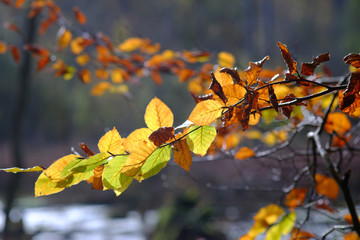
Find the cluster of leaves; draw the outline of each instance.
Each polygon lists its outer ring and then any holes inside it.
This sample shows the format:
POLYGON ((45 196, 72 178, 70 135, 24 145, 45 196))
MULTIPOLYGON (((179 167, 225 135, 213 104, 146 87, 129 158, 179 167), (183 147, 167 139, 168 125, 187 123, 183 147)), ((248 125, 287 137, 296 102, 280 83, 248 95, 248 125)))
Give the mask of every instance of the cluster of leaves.
MULTIPOLYGON (((150 39, 131 37, 119 43, 114 43, 108 36, 101 32, 85 32, 75 30, 63 14, 59 6, 53 0, 36 0, 30 2, 28 18, 41 17, 41 23, 38 30, 40 35, 44 35, 50 28, 58 29, 56 36, 57 47, 54 51, 54 46, 48 47, 33 44, 17 45, 0 39, 0 54, 10 53, 16 63, 21 63, 21 49, 25 50, 31 53, 37 59, 37 72, 46 69, 52 70, 55 77, 62 77, 66 80, 70 80, 75 76, 84 83, 89 84, 93 82, 94 76, 97 80, 91 91, 91 95, 100 96, 107 92, 123 94, 128 93, 128 83, 137 83, 139 79, 148 76, 158 85, 162 84, 162 73, 170 73, 177 76, 180 82, 188 81, 190 90, 194 92, 202 92, 210 78, 208 73, 214 65, 206 62, 211 58, 210 53, 199 51, 182 51, 178 52, 167 49, 162 51, 159 43, 153 43, 150 39), (199 68, 199 63, 204 65, 199 68)), ((218 56, 220 66, 233 66, 235 59, 230 53, 222 52, 218 56)), ((73 7, 75 21, 81 26, 86 25, 87 19, 83 12, 77 7, 73 7)), ((8 7, 19 9, 26 9, 26 1, 20 0, 13 3, 9 0, 2 0, 8 7)), ((7 22, 4 27, 14 32, 20 37, 24 36, 21 29, 14 23, 7 22)))
MULTIPOLYGON (((303 63, 300 74, 286 46, 279 41, 278 45, 288 70, 284 73, 266 70, 262 73, 263 64, 269 60, 268 56, 257 62, 250 62, 248 68, 242 72, 234 68, 224 67, 210 74, 211 78, 210 88, 202 92, 203 96, 192 92, 196 105, 187 120, 181 126, 173 127, 174 118, 171 110, 159 99, 155 97, 147 106, 144 118, 147 128, 137 129, 123 139, 115 128, 105 134, 98 142, 99 153, 96 154, 84 144, 80 145, 86 156, 72 154, 62 157, 46 169, 38 166, 28 169, 10 168, 1 170, 15 173, 19 172, 42 171, 35 185, 35 196, 42 196, 59 192, 82 181, 92 184, 92 188, 99 190, 112 190, 119 196, 135 179, 140 182, 156 174, 167 165, 173 151, 174 161, 189 172, 192 161, 192 153, 200 156, 222 154, 228 154, 236 159, 243 160, 252 157, 264 157, 263 153, 247 147, 238 147, 242 137, 253 139, 261 139, 271 147, 277 140, 284 146, 288 146, 289 138, 286 132, 272 130, 270 134, 275 135, 275 138, 265 138, 255 129, 249 129, 263 120, 267 122, 285 118, 289 119, 289 126, 296 131, 304 125, 309 124, 316 128, 325 130, 331 137, 331 147, 336 148, 348 146, 351 136, 350 131, 352 126, 347 115, 359 117, 359 64, 360 54, 351 54, 345 57, 344 61, 352 66, 353 72, 339 82, 321 82, 323 75, 315 73, 316 66, 330 59, 328 53, 317 56, 309 63, 303 63), (303 112, 309 112, 324 119, 318 123, 309 121, 303 112), (336 100, 341 111, 336 111, 336 100)), ((307 198, 315 201, 313 205, 317 208, 333 211, 328 201, 336 199, 340 190, 341 183, 334 175, 330 177, 317 172, 316 167, 306 166, 295 179, 291 186, 283 191, 286 195, 284 204, 288 210, 274 204, 261 208, 254 218, 254 225, 241 239, 254 239, 260 234, 266 232, 266 239, 281 239, 281 236, 292 232, 292 239, 310 239, 316 235, 296 227, 296 208, 303 206, 307 198), (313 186, 297 187, 302 177, 307 174, 310 176, 315 184, 315 191, 311 190, 313 186)), ((353 214, 344 218, 348 222, 354 218, 353 214)), ((349 236, 355 234, 350 231, 349 236)))

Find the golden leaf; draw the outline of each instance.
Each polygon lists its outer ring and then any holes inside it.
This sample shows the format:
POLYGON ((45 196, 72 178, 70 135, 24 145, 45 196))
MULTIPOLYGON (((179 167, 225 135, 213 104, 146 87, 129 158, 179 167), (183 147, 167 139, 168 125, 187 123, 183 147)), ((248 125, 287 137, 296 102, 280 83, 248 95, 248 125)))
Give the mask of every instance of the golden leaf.
POLYGON ((154 131, 161 127, 171 127, 173 124, 173 114, 169 107, 159 99, 156 96, 155 98, 151 100, 149 104, 147 106, 144 118, 145 118, 145 122, 149 129, 153 130, 154 131))
POLYGON ((114 68, 111 73, 111 80, 115 83, 122 83, 123 81, 123 71, 125 71, 120 68, 114 68))
POLYGON ((225 52, 220 52, 218 55, 218 63, 221 67, 225 67, 232 68, 234 66, 235 62, 235 58, 231 53, 225 52))
POLYGON ((124 146, 126 151, 131 152, 133 152, 132 151, 134 147, 138 142, 142 142, 143 140, 148 138, 148 137, 152 132, 150 129, 146 128, 139 128, 141 129, 137 129, 134 131, 124 140, 123 145, 124 146))
POLYGON ((49 178, 53 181, 55 182, 63 179, 61 176, 61 171, 65 168, 68 163, 76 158, 81 157, 74 154, 70 154, 61 158, 56 161, 45 170, 44 171, 43 173, 49 178))
POLYGON ((72 33, 68 30, 64 28, 60 28, 57 34, 58 36, 58 45, 60 50, 61 50, 67 47, 70 43, 72 39, 72 33))
POLYGON ((334 112, 329 114, 325 124, 324 127, 324 128, 327 132, 331 134, 331 133, 335 132, 340 135, 343 135, 351 129, 351 123, 346 115, 347 114, 345 114, 341 112, 334 112))
POLYGON ((105 135, 100 138, 98 145, 100 152, 105 152, 109 153, 113 155, 116 155, 124 153, 125 150, 123 146, 122 147, 123 140, 118 132, 115 127, 112 130, 108 131, 105 135))
POLYGON ((106 69, 98 68, 100 69, 96 69, 95 74, 96 77, 100 79, 105 80, 109 77, 109 73, 106 69))
POLYGON ((85 66, 91 59, 89 55, 87 54, 81 54, 83 55, 78 55, 76 58, 76 62, 81 66, 85 66))
POLYGON ((204 100, 206 101, 199 102, 195 107, 189 117, 188 120, 192 122, 197 125, 209 125, 221 116, 223 108, 222 109, 223 105, 219 102, 215 100, 204 100))
POLYGON ((142 45, 144 40, 140 38, 129 38, 127 39, 117 47, 118 50, 124 52, 129 52, 133 51, 137 49, 142 45))
POLYGON ((234 157, 239 160, 244 160, 251 157, 255 155, 255 153, 251 148, 245 147, 243 147, 239 149, 236 153, 234 157))
POLYGON ((102 96, 111 86, 112 85, 108 82, 100 82, 96 84, 92 89, 90 93, 92 94, 90 95, 97 96, 102 96))
POLYGON ((7 50, 7 46, 5 42, 1 41, 0 42, 0 54, 4 54, 7 50))

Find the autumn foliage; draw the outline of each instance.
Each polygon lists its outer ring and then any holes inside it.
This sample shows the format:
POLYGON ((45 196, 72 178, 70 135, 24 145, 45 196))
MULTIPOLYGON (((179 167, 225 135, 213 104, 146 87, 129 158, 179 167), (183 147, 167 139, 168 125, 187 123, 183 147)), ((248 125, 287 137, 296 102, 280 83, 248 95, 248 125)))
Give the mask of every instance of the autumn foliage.
MULTIPOLYGON (((271 70, 264 67, 271 57, 267 56, 258 61, 250 62, 247 69, 239 70, 235 66, 235 59, 232 54, 224 52, 218 53, 218 64, 210 64, 210 54, 205 52, 161 50, 161 45, 145 38, 129 38, 115 45, 103 32, 85 36, 77 36, 66 26, 61 26, 57 32, 57 52, 70 51, 74 56, 77 65, 71 66, 43 46, 27 45, 21 47, 37 58, 37 72, 49 67, 55 76, 69 80, 76 75, 83 83, 92 84, 97 79, 90 93, 99 97, 107 92, 124 94, 128 91, 127 84, 148 76, 157 84, 162 84, 162 72, 176 75, 180 83, 186 82, 195 104, 186 121, 179 126, 174 126, 174 117, 171 109, 162 101, 155 96, 148 104, 144 115, 145 127, 136 129, 127 136, 121 136, 115 127, 98 140, 98 150, 91 149, 84 143, 80 144, 83 154, 73 153, 60 158, 47 168, 37 166, 26 169, 14 168, 0 169, 7 172, 41 172, 35 186, 35 197, 57 193, 86 180, 95 190, 113 190, 117 197, 128 188, 134 180, 140 182, 159 173, 173 157, 174 162, 187 171, 191 170, 193 157, 217 156, 223 154, 242 161, 253 158, 262 158, 287 147, 295 135, 306 125, 312 127, 307 136, 314 149, 312 163, 302 166, 291 184, 283 190, 284 196, 282 206, 273 203, 261 208, 253 218, 254 222, 248 233, 238 239, 254 239, 262 233, 266 239, 280 239, 284 235, 289 235, 291 239, 319 239, 315 234, 302 229, 304 223, 298 222, 296 210, 299 206, 332 212, 331 202, 337 199, 342 191, 350 214, 343 219, 352 225, 346 234, 345 240, 360 233, 360 227, 356 212, 348 197, 348 180, 350 173, 341 169, 341 162, 332 159, 334 151, 351 150, 351 132, 353 127, 351 119, 360 117, 360 53, 351 53, 342 60, 351 66, 351 72, 337 81, 324 81, 334 79, 323 73, 317 68, 331 59, 329 53, 320 54, 301 64, 296 63, 285 43, 277 43, 286 66, 285 70, 271 70), (263 124, 269 124, 278 120, 288 121, 287 128, 277 128, 262 132, 254 127, 263 124), (269 151, 260 151, 255 147, 241 146, 241 138, 258 140, 268 146, 269 151), (318 154, 324 161, 329 172, 320 172, 314 163, 318 154), (330 139, 326 147, 320 140, 320 134, 330 139), (89 67, 89 62, 96 62, 99 67, 94 69, 89 67), (309 114, 320 121, 310 122, 309 114), (301 182, 306 177, 311 180, 301 182), (194 68, 196 62, 200 67, 194 68)), ((29 18, 45 12, 48 16, 41 24, 39 33, 44 34, 61 16, 61 11, 53 1, 33 1, 29 18)), ((8 50, 16 63, 21 62, 20 47, 0 40, 0 53, 5 54, 8 50)), ((79 25, 86 25, 86 16, 75 6, 73 11, 79 25)), ((7 28, 17 33, 22 30, 10 23, 7 28)), ((17 1, 14 7, 21 7, 22 1, 17 1)))

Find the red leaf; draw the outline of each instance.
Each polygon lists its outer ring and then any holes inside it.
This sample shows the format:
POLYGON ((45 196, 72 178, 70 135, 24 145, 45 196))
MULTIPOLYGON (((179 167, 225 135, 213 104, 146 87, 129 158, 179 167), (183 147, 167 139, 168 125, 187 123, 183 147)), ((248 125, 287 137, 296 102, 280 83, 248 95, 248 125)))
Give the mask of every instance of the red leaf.
POLYGON ((19 48, 14 45, 9 45, 9 48, 12 56, 16 63, 19 64, 21 60, 21 54, 19 48))
POLYGON ((80 24, 82 25, 86 23, 86 16, 80 11, 78 7, 74 6, 76 7, 73 7, 73 11, 77 20, 79 23, 80 24))
POLYGON ((151 141, 157 146, 159 146, 163 144, 174 136, 174 128, 172 127, 162 127, 157 130, 153 132, 152 133, 149 137, 148 137, 150 141, 151 141))
POLYGON ((84 152, 85 153, 86 153, 88 157, 95 155, 95 154, 85 143, 81 143, 79 144, 81 148, 84 152))
POLYGON ((213 99, 213 93, 208 94, 200 96, 195 93, 191 91, 190 92, 190 93, 196 103, 200 103, 199 102, 211 99, 213 99))
POLYGON ((224 94, 222 87, 218 81, 216 79, 213 73, 214 72, 211 72, 212 82, 210 85, 209 89, 211 89, 225 104, 228 100, 227 98, 224 94))
POLYGON ((51 60, 49 56, 45 56, 43 57, 38 61, 37 66, 37 71, 41 71, 51 60))

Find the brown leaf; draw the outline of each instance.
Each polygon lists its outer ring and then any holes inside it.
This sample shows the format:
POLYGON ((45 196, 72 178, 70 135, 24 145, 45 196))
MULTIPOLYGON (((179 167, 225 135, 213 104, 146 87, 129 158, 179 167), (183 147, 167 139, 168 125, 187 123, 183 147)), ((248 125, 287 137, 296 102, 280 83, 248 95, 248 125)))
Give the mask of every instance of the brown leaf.
POLYGON ((212 71, 211 73, 212 81, 209 88, 210 89, 225 103, 229 100, 227 98, 224 94, 222 87, 218 81, 216 79, 212 71))
POLYGON ((281 51, 281 53, 286 64, 287 64, 290 74, 292 74, 297 72, 297 67, 296 69, 297 62, 293 60, 291 55, 288 50, 286 45, 281 43, 282 42, 278 42, 277 44, 281 51))
POLYGON ((81 12, 77 6, 75 6, 74 8, 73 6, 73 11, 77 20, 80 23, 78 24, 84 25, 86 23, 86 19, 87 20, 85 15, 81 12))
POLYGON ((50 52, 46 49, 42 47, 34 45, 26 44, 24 47, 25 50, 29 51, 32 55, 36 56, 43 57, 49 56, 50 52))
POLYGON ((102 174, 104 169, 104 165, 98 165, 94 170, 94 175, 92 179, 92 189, 99 190, 103 190, 102 174))
MULTIPOLYGON (((281 112, 289 119, 291 116, 291 114, 294 108, 292 105, 288 105, 290 106, 281 106, 281 112)), ((289 94, 285 96, 283 100, 280 102, 283 103, 290 102, 296 99, 297 99, 295 95, 291 93, 289 93, 289 94)))
POLYGON ((84 152, 85 153, 86 153, 88 157, 95 155, 95 154, 85 143, 81 143, 79 144, 81 148, 84 152))
POLYGON ((273 85, 270 85, 268 86, 269 98, 272 105, 276 111, 277 113, 279 109, 278 108, 278 102, 275 92, 274 94, 274 90, 272 86, 273 85))
POLYGON ((360 54, 358 53, 351 53, 347 55, 346 55, 343 60, 346 64, 351 64, 349 65, 353 66, 357 68, 360 68, 360 54))
POLYGON ((44 34, 51 25, 57 21, 58 17, 58 15, 53 11, 49 11, 49 15, 47 19, 44 20, 40 26, 39 31, 40 34, 44 34))
POLYGON ((199 102, 211 99, 213 99, 213 93, 208 94, 200 96, 197 94, 191 91, 190 92, 190 93, 196 103, 200 103, 199 102))
POLYGON ((14 24, 13 23, 5 22, 4 24, 4 28, 6 28, 12 30, 13 32, 20 33, 20 29, 14 24))
POLYGON ((220 68, 220 73, 225 73, 229 74, 232 78, 234 82, 235 83, 240 85, 244 87, 244 84, 240 77, 238 72, 236 68, 222 68, 221 70, 220 68))
POLYGON ((151 134, 148 138, 151 141, 157 146, 159 146, 163 144, 174 136, 174 128, 172 127, 160 127, 160 128, 153 132, 151 134))
POLYGON ((313 58, 313 61, 310 63, 303 63, 302 65, 301 74, 308 76, 313 75, 315 70, 318 65, 322 63, 330 60, 330 55, 329 53, 326 53, 319 55, 313 58))
POLYGON ((11 54, 16 63, 19 64, 21 60, 21 54, 19 48, 17 46, 10 44, 9 47, 11 54))

